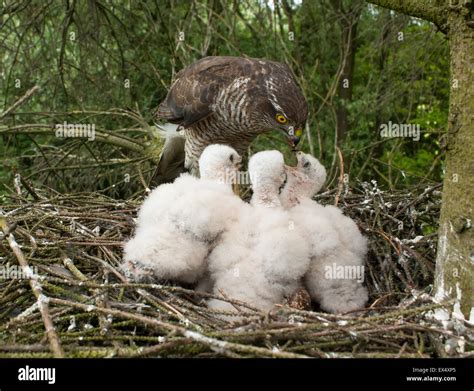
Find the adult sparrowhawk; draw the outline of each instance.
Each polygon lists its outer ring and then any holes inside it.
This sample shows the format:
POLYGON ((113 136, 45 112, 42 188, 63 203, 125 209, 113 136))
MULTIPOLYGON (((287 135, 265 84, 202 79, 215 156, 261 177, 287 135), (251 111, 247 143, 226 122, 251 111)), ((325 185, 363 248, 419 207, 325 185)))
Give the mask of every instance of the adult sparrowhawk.
POLYGON ((307 103, 289 67, 285 64, 262 59, 224 56, 210 56, 197 61, 178 72, 165 100, 159 106, 156 113, 157 118, 177 125, 181 137, 169 139, 165 144, 159 164, 152 180, 153 185, 169 182, 186 170, 198 176, 198 159, 205 147, 211 144, 225 144, 234 148, 240 155, 244 155, 252 140, 259 134, 274 129, 284 132, 293 146, 299 142, 307 116, 308 108, 307 103))

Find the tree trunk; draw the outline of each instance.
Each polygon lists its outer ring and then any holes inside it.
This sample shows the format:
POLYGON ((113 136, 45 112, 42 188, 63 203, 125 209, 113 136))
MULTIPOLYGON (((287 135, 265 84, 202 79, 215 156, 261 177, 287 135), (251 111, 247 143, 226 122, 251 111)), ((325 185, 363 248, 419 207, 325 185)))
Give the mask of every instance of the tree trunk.
POLYGON ((440 298, 447 297, 456 299, 456 311, 461 311, 465 318, 474 317, 474 289, 474 232, 473 225, 474 168, 474 29, 468 26, 465 19, 460 15, 450 14, 448 23, 449 27, 451 80, 450 103, 446 165, 439 232, 438 254, 436 268, 436 295, 440 298))
POLYGON ((474 231, 473 225, 474 163, 473 157, 474 145, 474 12, 472 0, 453 0, 449 1, 433 0, 371 0, 372 3, 433 22, 446 33, 450 43, 450 64, 451 76, 449 117, 445 175, 439 229, 438 253, 436 262, 435 295, 439 300, 454 299, 453 311, 455 316, 474 321, 474 231))

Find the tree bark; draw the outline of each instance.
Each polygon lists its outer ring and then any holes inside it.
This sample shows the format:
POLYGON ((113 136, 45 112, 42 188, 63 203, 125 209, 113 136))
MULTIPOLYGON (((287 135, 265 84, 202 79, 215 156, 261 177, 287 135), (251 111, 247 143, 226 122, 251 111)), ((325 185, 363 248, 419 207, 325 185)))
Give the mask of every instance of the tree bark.
POLYGON ((447 12, 449 8, 449 3, 461 2, 464 0, 370 0, 369 2, 404 14, 426 20, 435 24, 440 30, 444 31, 446 30, 447 16, 447 12))
POLYGON ((473 179, 474 169, 474 67, 474 29, 468 26, 463 16, 453 13, 449 15, 448 24, 449 28, 451 81, 450 104, 446 165, 440 222, 436 279, 436 293, 439 298, 446 296, 457 300, 458 308, 467 319, 474 316, 474 244, 473 211, 474 183, 473 179))
POLYGON ((456 0, 446 1, 436 0, 414 1, 390 0, 371 0, 372 3, 433 22, 446 33, 450 43, 450 64, 451 78, 449 120, 447 134, 446 166, 441 211, 439 223, 439 236, 435 278, 435 297, 441 300, 454 299, 453 313, 458 316, 474 322, 474 230, 473 226, 474 164, 473 156, 474 146, 474 24, 473 16, 474 10, 473 0, 456 0))

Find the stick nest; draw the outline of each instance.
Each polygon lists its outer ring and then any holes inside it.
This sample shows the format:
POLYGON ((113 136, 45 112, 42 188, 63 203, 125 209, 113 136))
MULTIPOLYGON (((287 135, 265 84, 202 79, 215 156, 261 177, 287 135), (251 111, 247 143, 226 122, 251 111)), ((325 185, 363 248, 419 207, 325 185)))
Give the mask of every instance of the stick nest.
POLYGON ((364 279, 370 293, 369 308, 359 312, 345 315, 322 314, 315 305, 312 312, 300 310, 281 304, 269 313, 261 313, 242 303, 234 302, 243 308, 240 321, 222 320, 222 313, 208 309, 204 301, 213 295, 195 292, 190 286, 177 286, 163 280, 153 284, 134 284, 127 282, 118 270, 122 255, 122 243, 131 236, 138 207, 142 200, 115 200, 99 194, 60 194, 48 189, 34 189, 25 182, 17 180, 15 189, 1 208, 3 233, 0 244, 2 270, 22 270, 22 278, 0 278, 0 357, 285 357, 406 357, 473 356, 472 328, 466 323, 443 319, 435 315, 450 303, 436 303, 430 296, 433 284, 440 199, 440 185, 400 192, 381 191, 375 182, 358 184, 356 188, 340 188, 317 196, 322 204, 335 203, 357 222, 371 244, 364 279))

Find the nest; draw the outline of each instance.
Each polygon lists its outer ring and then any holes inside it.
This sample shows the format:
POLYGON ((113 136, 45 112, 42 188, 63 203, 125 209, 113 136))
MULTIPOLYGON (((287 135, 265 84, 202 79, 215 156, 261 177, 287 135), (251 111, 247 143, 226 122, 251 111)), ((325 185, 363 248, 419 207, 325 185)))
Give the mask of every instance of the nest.
POLYGON ((100 194, 60 194, 47 189, 34 189, 24 181, 18 181, 2 210, 3 235, 0 245, 2 270, 19 270, 18 278, 0 279, 0 357, 279 357, 283 358, 310 357, 430 357, 447 355, 472 356, 472 341, 465 341, 462 330, 440 323, 433 314, 443 305, 431 299, 437 237, 435 233, 439 213, 440 185, 408 192, 385 192, 374 183, 362 183, 353 189, 341 187, 318 196, 318 202, 336 204, 356 221, 371 243, 364 281, 370 292, 369 307, 360 312, 338 316, 321 312, 315 306, 311 312, 281 304, 269 313, 262 313, 243 303, 219 297, 240 307, 240 321, 233 321, 221 312, 206 308, 205 300, 213 295, 193 291, 192 286, 178 286, 165 281, 149 284, 129 283, 118 270, 124 241, 132 234, 136 213, 141 200, 115 200, 100 194), (441 341, 463 340, 465 349, 449 348, 441 341))

